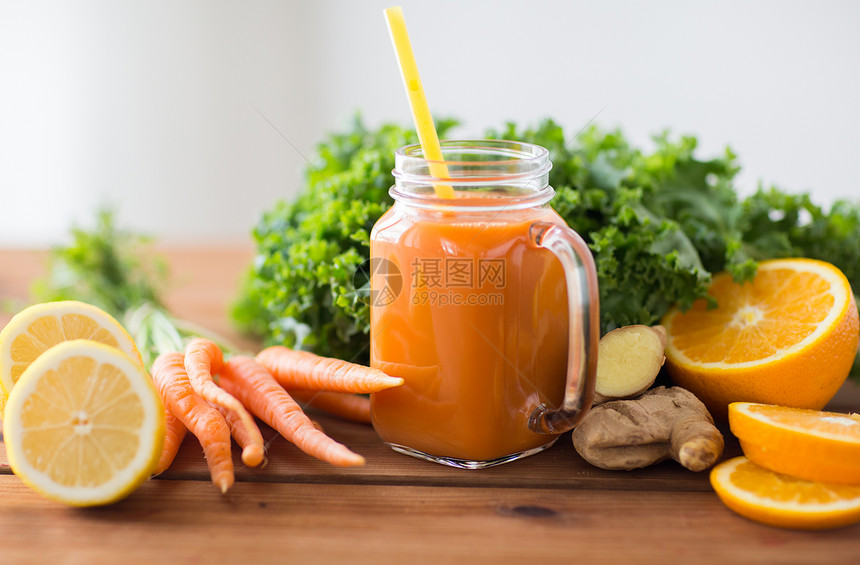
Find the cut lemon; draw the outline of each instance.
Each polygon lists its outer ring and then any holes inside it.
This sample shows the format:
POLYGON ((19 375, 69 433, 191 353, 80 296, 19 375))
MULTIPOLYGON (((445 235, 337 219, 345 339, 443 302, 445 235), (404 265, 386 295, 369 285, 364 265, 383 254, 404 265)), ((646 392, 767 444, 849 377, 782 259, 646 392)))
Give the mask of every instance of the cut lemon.
POLYGON ((96 306, 77 301, 58 301, 33 305, 19 312, 0 333, 0 384, 5 392, 9 393, 26 368, 47 349, 61 342, 74 339, 85 339, 103 343, 121 350, 143 364, 142 358, 133 340, 122 326, 111 316, 96 306))
POLYGON ((841 271, 829 263, 806 259, 787 259, 761 262, 753 282, 737 285, 727 273, 716 275, 709 290, 719 306, 709 309, 705 300, 698 301, 686 313, 674 308, 662 320, 668 335, 666 352, 668 372, 675 383, 688 389, 701 399, 716 417, 726 419, 728 404, 735 401, 747 401, 803 408, 820 409, 835 395, 847 376, 857 352, 860 323, 849 282, 841 271))
POLYGON ((44 352, 24 371, 8 398, 3 423, 7 454, 12 471, 29 486, 46 497, 76 506, 88 506, 115 502, 134 491, 151 473, 158 461, 165 433, 165 419, 163 405, 150 378, 140 363, 113 347, 86 340, 72 340, 60 344, 44 352))
POLYGON ((711 470, 710 481, 717 494, 726 506, 744 517, 769 525, 799 529, 821 529, 843 526, 860 521, 860 488, 808 481, 773 472, 763 468, 743 457, 736 457, 720 464, 711 470))
POLYGON ((744 453, 751 461, 773 471, 809 480, 860 486, 860 416, 759 404, 737 402, 729 406, 729 423, 733 434, 738 437, 744 453))

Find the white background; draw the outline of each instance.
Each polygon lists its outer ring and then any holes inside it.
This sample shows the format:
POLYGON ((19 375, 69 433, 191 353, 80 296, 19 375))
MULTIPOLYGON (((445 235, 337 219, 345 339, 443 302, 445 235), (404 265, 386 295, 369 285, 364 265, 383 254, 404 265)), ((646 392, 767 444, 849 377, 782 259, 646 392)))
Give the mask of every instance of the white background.
MULTIPOLYGON (((382 12, 392 1, 112 1, 0 1, 0 246, 58 243, 73 223, 86 225, 102 202, 117 206, 123 226, 151 233, 167 242, 246 241, 261 212, 299 189, 304 161, 325 132, 344 127, 357 109, 372 126, 384 120, 411 121, 382 12)), ((826 204, 837 198, 860 198, 860 1, 766 2, 502 1, 402 2, 422 76, 435 115, 467 119, 458 135, 476 135, 509 119, 531 123, 550 115, 573 133, 590 120, 606 127, 620 126, 635 143, 647 143, 650 134, 666 128, 700 137, 700 156, 716 155, 728 144, 742 157, 741 191, 750 192, 760 180, 795 191, 811 191, 815 200, 826 204)))

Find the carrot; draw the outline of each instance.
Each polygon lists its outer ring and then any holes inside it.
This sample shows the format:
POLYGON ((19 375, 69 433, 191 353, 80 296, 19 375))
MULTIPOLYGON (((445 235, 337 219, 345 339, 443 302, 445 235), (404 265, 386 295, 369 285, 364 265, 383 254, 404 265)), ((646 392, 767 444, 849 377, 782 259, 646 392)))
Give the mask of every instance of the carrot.
POLYGON ((245 464, 251 466, 259 465, 264 457, 264 449, 262 437, 253 418, 239 401, 221 388, 213 381, 212 374, 220 371, 223 367, 223 354, 220 348, 213 342, 204 338, 196 337, 186 347, 184 364, 192 389, 201 397, 211 403, 220 406, 237 415, 239 421, 234 421, 230 426, 232 432, 238 426, 244 427, 244 431, 240 433, 247 443, 243 445, 242 459, 245 464))
POLYGON ((344 419, 361 423, 371 423, 370 406, 370 400, 365 397, 353 394, 334 392, 299 390, 293 389, 288 391, 291 396, 306 406, 310 406, 344 419))
POLYGON ((281 386, 287 389, 321 390, 337 392, 364 393, 372 393, 403 384, 403 378, 389 376, 377 369, 337 359, 321 357, 308 352, 292 350, 282 346, 272 346, 261 351, 256 357, 256 361, 270 372, 281 386))
POLYGON ((224 493, 231 487, 234 481, 234 473, 231 455, 231 441, 229 428, 223 416, 193 391, 184 364, 184 356, 180 353, 167 353, 159 356, 153 364, 152 377, 166 408, 195 435, 203 448, 213 483, 224 493))
POLYGON ((239 415, 235 412, 213 403, 209 403, 224 416, 233 437, 239 446, 243 448, 242 457, 243 463, 251 467, 256 467, 262 464, 265 460, 265 447, 263 439, 259 429, 256 424, 250 429, 246 426, 239 415))
POLYGON ((220 374, 220 383, 223 388, 235 396, 254 413, 277 431, 285 438, 307 454, 337 466, 352 466, 364 464, 365 459, 329 437, 315 428, 312 422, 293 399, 275 380, 268 370, 249 357, 234 356, 226 364, 224 369, 220 374))
POLYGON ((187 432, 185 425, 171 413, 169 409, 165 406, 166 425, 165 434, 165 438, 161 454, 156 468, 154 474, 159 474, 167 470, 170 466, 175 458, 187 432))

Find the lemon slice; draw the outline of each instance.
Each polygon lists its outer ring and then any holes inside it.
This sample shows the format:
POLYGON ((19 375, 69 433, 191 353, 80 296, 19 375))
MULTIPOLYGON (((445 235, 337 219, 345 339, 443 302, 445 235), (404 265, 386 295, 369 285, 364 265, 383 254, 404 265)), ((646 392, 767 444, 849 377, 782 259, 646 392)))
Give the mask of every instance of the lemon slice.
POLYGON ((809 481, 770 471, 759 466, 744 457, 736 457, 720 464, 711 471, 710 481, 717 494, 726 506, 744 517, 769 525, 798 529, 820 529, 843 526, 860 521, 860 488, 856 487, 809 481))
POLYGON ((71 339, 87 339, 117 348, 143 364, 140 353, 133 340, 122 326, 112 317, 98 307, 80 301, 58 301, 33 305, 19 312, 0 333, 0 384, 7 395, 29 364, 54 345, 71 339))
POLYGON ((13 472, 29 486, 46 497, 76 506, 88 506, 115 502, 128 495, 147 479, 157 464, 165 434, 165 419, 163 405, 149 376, 138 362, 115 348, 87 340, 73 340, 59 344, 43 353, 24 371, 8 398, 3 423, 8 460, 13 472))

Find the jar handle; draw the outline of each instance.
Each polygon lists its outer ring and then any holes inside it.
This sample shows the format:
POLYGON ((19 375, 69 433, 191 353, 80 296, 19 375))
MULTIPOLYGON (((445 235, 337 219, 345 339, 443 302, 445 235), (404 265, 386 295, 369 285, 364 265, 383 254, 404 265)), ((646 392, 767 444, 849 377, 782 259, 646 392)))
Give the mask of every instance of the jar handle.
POLYGON ((590 251, 583 239, 573 230, 565 226, 542 222, 536 222, 530 226, 529 237, 536 246, 550 250, 560 261, 564 271, 567 292, 569 316, 568 328, 568 364, 564 397, 561 408, 553 409, 542 403, 532 414, 529 421, 529 428, 534 432, 546 434, 558 434, 570 430, 580 421, 592 405, 595 385, 599 336, 599 299, 595 264, 590 251))

